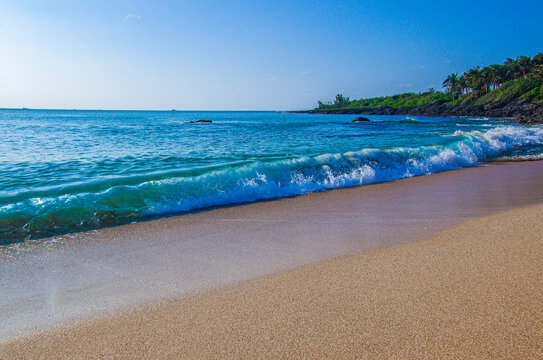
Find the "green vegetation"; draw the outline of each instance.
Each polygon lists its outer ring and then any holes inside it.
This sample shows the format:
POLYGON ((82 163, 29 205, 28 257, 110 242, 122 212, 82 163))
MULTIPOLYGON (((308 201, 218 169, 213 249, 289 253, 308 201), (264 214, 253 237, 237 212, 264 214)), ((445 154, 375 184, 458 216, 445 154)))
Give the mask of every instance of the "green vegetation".
POLYGON ((420 106, 438 103, 444 103, 448 102, 452 99, 449 95, 442 92, 429 91, 422 93, 406 93, 397 95, 358 100, 354 100, 349 103, 347 107, 350 108, 359 108, 396 107, 420 106))
POLYGON ((414 93, 406 93, 390 96, 356 100, 350 100, 339 93, 333 103, 319 101, 315 111, 330 110, 391 107, 395 108, 441 104, 447 104, 451 106, 466 105, 480 105, 490 103, 509 103, 513 101, 525 101, 539 104, 543 103, 543 52, 533 57, 521 56, 516 59, 507 58, 503 64, 495 64, 482 68, 477 67, 469 70, 460 75, 454 73, 448 76, 443 83, 444 93, 430 88, 428 92, 414 93))

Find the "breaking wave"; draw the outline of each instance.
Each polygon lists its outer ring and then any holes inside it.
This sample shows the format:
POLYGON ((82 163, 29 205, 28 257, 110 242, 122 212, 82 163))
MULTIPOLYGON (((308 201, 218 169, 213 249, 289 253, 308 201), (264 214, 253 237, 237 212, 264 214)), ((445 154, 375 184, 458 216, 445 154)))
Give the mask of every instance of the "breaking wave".
POLYGON ((518 147, 543 144, 543 127, 498 126, 487 131, 456 132, 447 136, 446 145, 392 148, 388 149, 365 149, 351 152, 303 157, 274 159, 266 161, 243 161, 193 172, 174 171, 136 178, 130 177, 116 179, 114 183, 93 184, 80 184, 64 189, 62 194, 35 191, 17 199, 0 198, 0 243, 7 243, 75 231, 90 229, 140 220, 150 216, 184 212, 202 208, 296 195, 332 189, 390 181, 415 176, 480 165, 518 147))

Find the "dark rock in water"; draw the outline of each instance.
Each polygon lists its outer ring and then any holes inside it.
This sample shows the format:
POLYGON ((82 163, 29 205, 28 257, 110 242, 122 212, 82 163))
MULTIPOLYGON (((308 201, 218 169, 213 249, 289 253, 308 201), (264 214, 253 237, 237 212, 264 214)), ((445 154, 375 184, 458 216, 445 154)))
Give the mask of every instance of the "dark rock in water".
POLYGON ((358 117, 356 118, 351 121, 351 123, 364 122, 369 122, 370 120, 370 119, 363 117, 358 117))
POLYGON ((193 121, 189 121, 189 123, 212 123, 212 121, 210 120, 198 119, 200 120, 193 121))

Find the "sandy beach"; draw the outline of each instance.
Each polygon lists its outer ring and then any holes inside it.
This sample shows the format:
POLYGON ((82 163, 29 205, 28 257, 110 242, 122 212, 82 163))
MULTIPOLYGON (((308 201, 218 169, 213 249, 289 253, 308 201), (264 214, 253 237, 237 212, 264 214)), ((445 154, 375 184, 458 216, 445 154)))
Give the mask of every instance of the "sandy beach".
POLYGON ((541 49, 543 1, 470 3, 469 9, 443 2, 359 2, 171 1, 45 1, 0 1, 0 37, 2 41, 0 103, 0 360, 285 359, 543 359, 543 53, 541 49))
POLYGON ((224 208, 71 235, 1 249, 0 358, 13 359, 59 358, 492 358, 537 358, 542 356, 542 227, 540 223, 543 207, 542 161, 497 164, 386 183, 224 208))
POLYGON ((160 304, 77 322, 21 337, 1 345, 0 356, 6 359, 97 359, 218 358, 356 358, 387 359, 391 358, 510 359, 534 359, 543 357, 543 228, 541 224, 543 204, 464 222, 448 228, 423 241, 379 249, 261 278, 238 285, 160 304))

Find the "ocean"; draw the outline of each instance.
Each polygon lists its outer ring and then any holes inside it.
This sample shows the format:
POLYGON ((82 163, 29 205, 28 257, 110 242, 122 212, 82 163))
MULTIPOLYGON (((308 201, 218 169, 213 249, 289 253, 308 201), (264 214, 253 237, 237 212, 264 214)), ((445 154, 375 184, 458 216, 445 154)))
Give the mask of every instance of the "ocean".
POLYGON ((520 126, 499 119, 456 117, 368 116, 371 122, 349 123, 357 115, 326 115, 271 112, 137 111, 28 110, 0 110, 0 245, 117 225, 217 206, 299 195, 311 192, 383 182, 466 167, 481 166, 490 161, 543 158, 543 126, 520 126), (202 119, 213 123, 190 123, 202 119))

